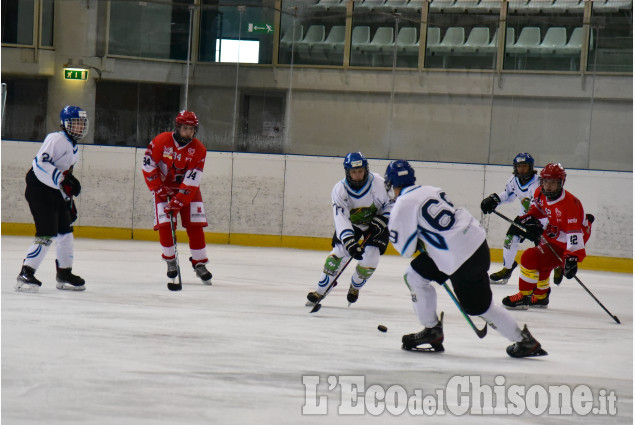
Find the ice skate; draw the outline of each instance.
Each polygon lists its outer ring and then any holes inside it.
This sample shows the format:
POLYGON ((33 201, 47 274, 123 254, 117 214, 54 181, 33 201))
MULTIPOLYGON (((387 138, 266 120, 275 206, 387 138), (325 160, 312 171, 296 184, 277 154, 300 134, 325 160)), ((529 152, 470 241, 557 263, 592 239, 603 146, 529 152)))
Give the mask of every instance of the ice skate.
POLYGON ((314 306, 324 298, 324 295, 320 294, 315 291, 307 294, 307 300, 308 300, 305 305, 308 307, 312 307, 314 306))
POLYGON ((549 298, 551 290, 551 288, 549 288, 547 293, 546 293, 544 298, 539 299, 536 295, 532 295, 531 300, 529 307, 536 308, 547 308, 547 307, 549 303, 549 298))
POLYGON ((509 356, 517 358, 525 357, 542 356, 549 355, 545 350, 541 348, 541 344, 533 337, 527 328, 526 323, 521 332, 522 340, 507 347, 506 351, 509 356))
MULTIPOLYGON (((198 278, 200 278, 205 285, 212 285, 211 278, 212 280, 212 274, 207 269, 204 263, 199 262, 195 266, 193 263, 193 267, 196 274, 198 278)), ((190 256, 190 262, 192 262, 192 258, 190 256)))
POLYGON ((20 273, 17 278, 17 282, 14 289, 18 292, 29 292, 33 293, 38 291, 42 283, 34 276, 35 271, 36 270, 28 266, 24 265, 23 266, 20 273))
POLYGON ((56 278, 57 281, 56 288, 62 290, 66 290, 81 291, 85 290, 85 280, 71 272, 72 268, 60 268, 58 263, 56 259, 56 267, 57 271, 56 278))
POLYGON ((178 275, 178 267, 177 258, 167 259, 164 258, 167 264, 167 277, 171 279, 175 279, 178 275))
POLYGON ((347 294, 347 299, 349 303, 349 306, 357 301, 359 296, 359 289, 356 288, 352 285, 351 285, 347 294))
POLYGON ((518 265, 515 260, 510 269, 504 267, 500 270, 490 275, 490 284, 506 284, 511 276, 513 271, 518 265))
POLYGON ((442 344, 444 340, 443 327, 442 323, 443 319, 443 312, 441 312, 438 323, 433 327, 429 328, 425 328, 421 331, 417 333, 404 335, 402 338, 402 350, 422 351, 431 352, 429 351, 439 352, 443 352, 444 348, 442 344), (417 347, 422 344, 429 344, 429 347, 417 347))
POLYGON ((553 279, 553 283, 557 285, 558 285, 562 282, 563 278, 563 271, 562 267, 557 267, 552 271, 554 272, 553 279))
POLYGON ((523 295, 520 291, 519 293, 512 295, 506 297, 502 299, 502 303, 504 307, 508 309, 527 310, 531 302, 531 295, 523 295))

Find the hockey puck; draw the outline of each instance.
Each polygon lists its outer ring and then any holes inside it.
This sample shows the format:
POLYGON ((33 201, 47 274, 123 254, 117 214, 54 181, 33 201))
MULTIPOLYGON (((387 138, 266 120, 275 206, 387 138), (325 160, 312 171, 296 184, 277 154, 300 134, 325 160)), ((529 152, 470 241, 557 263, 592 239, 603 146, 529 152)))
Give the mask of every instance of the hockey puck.
POLYGON ((387 332, 387 327, 383 325, 378 325, 377 329, 382 332, 387 332))

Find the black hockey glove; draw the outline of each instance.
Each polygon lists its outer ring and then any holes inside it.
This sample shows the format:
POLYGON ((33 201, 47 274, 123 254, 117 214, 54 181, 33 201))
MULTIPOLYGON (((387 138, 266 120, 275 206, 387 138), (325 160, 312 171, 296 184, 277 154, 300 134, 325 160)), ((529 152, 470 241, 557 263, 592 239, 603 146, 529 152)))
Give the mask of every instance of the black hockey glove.
POLYGON ((378 239, 382 237, 382 235, 388 232, 388 218, 384 216, 376 216, 372 218, 369 224, 369 230, 371 231, 370 238, 373 239, 378 239))
POLYGON ((514 223, 518 224, 525 229, 524 231, 513 225, 510 229, 510 234, 520 236, 530 240, 536 244, 539 244, 543 231, 542 225, 539 220, 532 216, 526 216, 522 218, 517 216, 514 220, 514 223))
POLYGON ((361 260, 363 258, 364 248, 356 241, 354 237, 350 236, 343 239, 342 243, 348 252, 350 256, 357 260, 361 260))
POLYGON ((71 220, 70 222, 72 223, 76 221, 78 215, 77 214, 77 209, 74 201, 72 200, 66 202, 69 212, 71 220))
POLYGON ((564 263, 564 274, 567 279, 571 279, 576 275, 577 271, 577 264, 578 260, 576 256, 570 256, 565 258, 564 263))
POLYGON ((81 185, 78 179, 74 177, 71 173, 67 173, 65 177, 61 184, 61 187, 64 192, 69 198, 73 196, 78 196, 81 191, 81 185))
POLYGON ((495 193, 494 193, 482 200, 481 205, 481 209, 484 214, 489 214, 494 212, 496 208, 500 203, 501 202, 499 196, 495 193))

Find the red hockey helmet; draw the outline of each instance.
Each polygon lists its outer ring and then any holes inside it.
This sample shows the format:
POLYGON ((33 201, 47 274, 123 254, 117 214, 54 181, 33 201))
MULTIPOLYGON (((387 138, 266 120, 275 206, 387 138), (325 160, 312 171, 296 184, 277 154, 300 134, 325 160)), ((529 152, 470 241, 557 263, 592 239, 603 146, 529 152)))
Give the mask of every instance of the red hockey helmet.
POLYGON ((562 192, 563 187, 566 179, 566 173, 564 167, 559 163, 548 163, 543 169, 540 173, 540 182, 542 193, 550 200, 558 198, 562 192), (546 191, 544 184, 545 180, 551 180, 556 181, 559 183, 556 190, 546 191))
POLYGON ((177 115, 176 120, 175 119, 177 128, 182 125, 188 125, 193 127, 198 128, 199 122, 197 117, 195 113, 191 111, 183 110, 177 115))
POLYGON ((187 110, 182 110, 177 116, 175 120, 176 124, 176 130, 174 133, 174 137, 177 142, 182 146, 188 144, 193 139, 190 137, 185 137, 181 135, 180 127, 185 125, 190 126, 194 128, 194 135, 197 133, 199 122, 197 117, 195 113, 187 110))

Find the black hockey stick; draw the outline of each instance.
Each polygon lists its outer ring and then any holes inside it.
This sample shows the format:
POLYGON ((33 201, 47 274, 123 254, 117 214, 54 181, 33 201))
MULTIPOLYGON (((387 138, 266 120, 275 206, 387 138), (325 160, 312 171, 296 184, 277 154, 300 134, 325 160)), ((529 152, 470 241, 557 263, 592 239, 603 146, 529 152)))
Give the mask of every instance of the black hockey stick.
POLYGON ((445 282, 442 285, 446 290, 457 307, 467 321, 478 337, 482 339, 486 336, 487 332, 487 322, 484 328, 478 329, 470 317, 466 314, 455 295, 445 282))
MULTIPOLYGON (((333 287, 337 285, 337 280, 341 275, 346 268, 353 259, 352 255, 344 265, 326 289, 324 297, 316 302, 316 303, 311 310, 310 313, 318 312, 321 308, 321 303, 326 297, 330 292, 333 287)), ((370 234, 364 236, 362 243, 362 247, 365 247, 366 243, 370 238, 370 234)))
MULTIPOLYGON (((597 298, 582 282, 577 276, 572 276, 583 288, 602 308, 616 323, 621 324, 620 320, 607 309, 597 298)), ((527 230, 524 227, 510 219, 504 215, 496 211, 494 211, 495 214, 507 221, 518 228, 524 232, 527 230)), ((551 251, 559 262, 563 264, 563 261, 557 253, 549 242, 542 236, 541 238, 543 242, 551 251)))
MULTIPOLYGON (((173 281, 167 283, 167 288, 171 291, 178 291, 182 290, 182 282, 181 277, 179 260, 178 256, 176 235, 175 228, 176 230, 175 214, 169 214, 170 218, 170 223, 172 234, 173 243, 175 252, 175 259, 177 267, 178 283, 173 281)), ((169 196, 168 199, 169 202, 169 196)))

